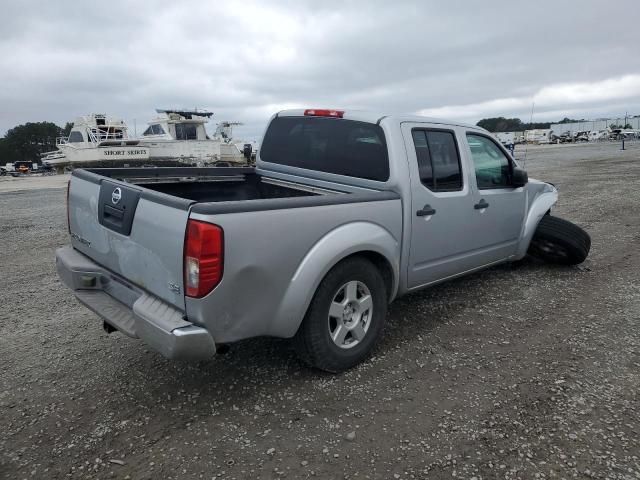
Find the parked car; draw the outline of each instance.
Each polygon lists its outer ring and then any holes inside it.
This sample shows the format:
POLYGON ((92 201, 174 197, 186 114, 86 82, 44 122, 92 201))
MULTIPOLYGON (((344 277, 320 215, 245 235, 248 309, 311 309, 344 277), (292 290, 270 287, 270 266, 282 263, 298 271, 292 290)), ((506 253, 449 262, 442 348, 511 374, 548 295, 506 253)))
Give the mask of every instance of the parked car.
POLYGON ((102 317, 106 329, 139 338, 169 358, 202 359, 212 358, 218 346, 257 336, 291 337, 300 357, 315 367, 335 373, 358 364, 369 354, 383 331, 388 303, 405 294, 500 263, 519 260, 529 252, 550 261, 566 264, 582 263, 588 253, 591 239, 581 228, 550 214, 558 195, 554 185, 530 179, 492 135, 479 127, 421 117, 311 109, 282 111, 271 118, 254 168, 75 169, 68 190, 68 216, 71 245, 56 251, 57 272, 82 303, 102 317))

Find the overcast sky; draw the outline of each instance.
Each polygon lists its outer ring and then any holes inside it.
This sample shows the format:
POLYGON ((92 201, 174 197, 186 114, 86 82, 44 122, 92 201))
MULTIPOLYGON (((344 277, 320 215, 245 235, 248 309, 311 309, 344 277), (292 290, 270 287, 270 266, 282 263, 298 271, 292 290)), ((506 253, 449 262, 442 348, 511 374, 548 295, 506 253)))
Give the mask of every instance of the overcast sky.
POLYGON ((517 116, 528 122, 535 101, 534 120, 556 120, 565 116, 590 118, 640 113, 640 10, 636 1, 531 1, 524 3, 509 1, 319 1, 307 2, 199 1, 108 2, 0 0, 0 134, 20 122, 49 120, 62 125, 80 115, 96 111, 122 117, 140 134, 157 108, 196 107, 213 109, 215 120, 232 120, 246 123, 235 133, 246 138, 259 137, 269 115, 280 109, 297 106, 413 112, 471 122, 490 116, 517 116))

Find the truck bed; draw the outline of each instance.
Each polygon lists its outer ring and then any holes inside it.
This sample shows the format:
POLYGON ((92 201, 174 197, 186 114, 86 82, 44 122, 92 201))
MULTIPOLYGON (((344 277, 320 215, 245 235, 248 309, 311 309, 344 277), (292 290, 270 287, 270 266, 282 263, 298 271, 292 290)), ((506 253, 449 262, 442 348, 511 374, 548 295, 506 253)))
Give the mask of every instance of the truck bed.
POLYGON ((251 168, 181 168, 98 169, 88 170, 93 173, 140 186, 146 189, 186 200, 201 203, 291 198, 344 193, 338 191, 322 189, 265 177, 257 173, 251 168))

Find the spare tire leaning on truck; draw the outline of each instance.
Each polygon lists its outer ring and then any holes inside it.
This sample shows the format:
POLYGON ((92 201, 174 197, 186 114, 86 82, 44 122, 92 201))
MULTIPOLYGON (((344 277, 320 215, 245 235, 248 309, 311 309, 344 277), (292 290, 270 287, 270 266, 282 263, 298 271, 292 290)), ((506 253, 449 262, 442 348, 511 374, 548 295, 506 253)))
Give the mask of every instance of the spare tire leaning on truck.
POLYGON ((578 226, 568 221, 561 218, 549 215, 545 215, 540 221, 529 246, 528 253, 533 256, 547 262, 565 265, 575 265, 581 263, 587 258, 591 244, 591 240, 589 234, 578 226))

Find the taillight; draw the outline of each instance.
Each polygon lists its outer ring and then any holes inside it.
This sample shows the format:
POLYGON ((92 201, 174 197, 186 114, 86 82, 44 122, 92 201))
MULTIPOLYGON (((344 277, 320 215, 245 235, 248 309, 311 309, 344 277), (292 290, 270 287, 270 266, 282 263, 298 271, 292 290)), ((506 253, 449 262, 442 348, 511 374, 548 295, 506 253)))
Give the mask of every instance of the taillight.
POLYGON ((184 274, 185 294, 190 297, 200 298, 206 295, 216 287, 222 279, 224 260, 224 237, 222 228, 216 225, 196 220, 188 220, 185 237, 184 258, 184 274))
POLYGON ((344 112, 340 110, 320 109, 307 109, 303 112, 305 116, 319 116, 326 117, 343 118, 344 112))
POLYGON ((70 179, 67 184, 66 199, 66 207, 67 221, 68 233, 71 233, 70 228, 70 220, 69 203, 70 183, 70 179))

